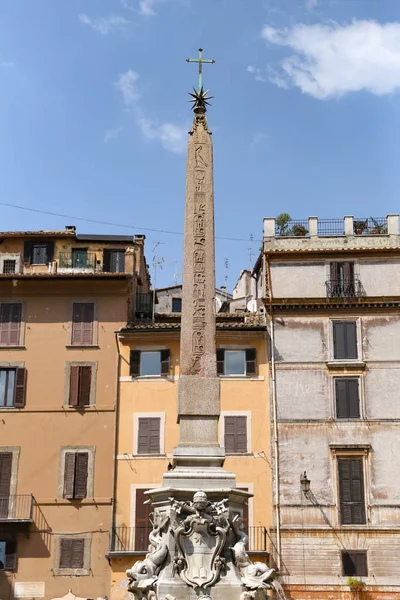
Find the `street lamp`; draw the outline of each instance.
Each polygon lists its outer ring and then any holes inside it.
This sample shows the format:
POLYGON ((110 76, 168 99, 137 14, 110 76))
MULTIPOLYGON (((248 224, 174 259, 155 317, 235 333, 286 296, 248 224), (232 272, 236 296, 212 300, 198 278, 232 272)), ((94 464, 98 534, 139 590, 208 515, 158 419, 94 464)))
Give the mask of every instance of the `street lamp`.
POLYGON ((305 470, 304 472, 300 477, 300 481, 302 490, 305 496, 307 496, 307 495, 310 490, 310 481, 307 477, 307 474, 305 470))

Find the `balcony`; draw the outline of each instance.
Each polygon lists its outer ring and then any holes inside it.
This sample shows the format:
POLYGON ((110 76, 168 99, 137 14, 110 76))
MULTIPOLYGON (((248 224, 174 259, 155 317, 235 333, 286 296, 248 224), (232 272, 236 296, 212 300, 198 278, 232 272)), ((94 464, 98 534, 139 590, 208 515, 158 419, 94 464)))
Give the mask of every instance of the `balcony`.
POLYGON ((148 293, 136 293, 136 316, 141 317, 150 317, 152 316, 154 296, 153 292, 148 293))
MULTIPOLYGON (((152 527, 114 527, 112 531, 111 546, 109 556, 128 555, 139 553, 147 553, 149 544, 149 534, 152 527)), ((268 535, 266 527, 261 526, 254 526, 248 528, 249 543, 247 549, 250 552, 268 552, 267 543, 268 535)))
POLYGON ((60 252, 59 256, 57 272, 68 272, 93 273, 99 270, 97 267, 96 253, 79 252, 75 253, 66 253, 60 252))
POLYGON ((325 282, 327 297, 330 298, 351 298, 363 296, 365 295, 362 284, 360 280, 356 278, 345 279, 339 278, 332 278, 325 282))
POLYGON ((33 518, 34 497, 30 494, 25 495, 0 495, 0 523, 28 523, 32 522, 33 518))

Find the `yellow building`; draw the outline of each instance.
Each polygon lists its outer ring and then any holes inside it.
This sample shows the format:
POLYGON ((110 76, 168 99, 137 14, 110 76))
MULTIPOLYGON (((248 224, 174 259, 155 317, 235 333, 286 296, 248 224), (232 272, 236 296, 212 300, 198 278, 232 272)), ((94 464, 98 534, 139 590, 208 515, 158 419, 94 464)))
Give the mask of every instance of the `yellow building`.
MULTIPOLYGON (((125 570, 142 557, 147 548, 150 526, 148 505, 144 505, 146 489, 161 487, 163 473, 171 467, 172 452, 179 440, 179 426, 177 422, 177 394, 179 374, 180 339, 180 314, 159 314, 154 322, 138 321, 119 332, 120 372, 116 481, 113 529, 109 558, 112 566, 112 587, 116 587, 125 576, 125 570)), ((217 352, 218 372, 221 378, 221 393, 220 444, 226 447, 225 469, 236 474, 237 486, 254 494, 248 505, 249 550, 265 557, 270 548, 268 533, 271 522, 271 472, 269 458, 270 433, 266 326, 254 314, 217 314, 217 352)))

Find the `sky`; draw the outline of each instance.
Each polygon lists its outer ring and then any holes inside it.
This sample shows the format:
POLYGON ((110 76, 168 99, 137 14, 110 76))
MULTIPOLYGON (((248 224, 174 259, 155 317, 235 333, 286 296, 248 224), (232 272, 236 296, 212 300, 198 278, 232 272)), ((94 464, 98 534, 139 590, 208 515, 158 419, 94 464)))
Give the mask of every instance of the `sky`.
POLYGON ((184 61, 203 46, 205 58, 217 61, 204 67, 204 85, 213 97, 207 116, 213 134, 217 285, 232 289, 241 270, 253 263, 259 252, 264 218, 287 212, 295 219, 328 218, 382 216, 399 211, 400 183, 400 1, 391 0, 0 0, 0 230, 60 229, 75 224, 79 233, 146 234, 145 254, 158 287, 180 282, 182 268, 186 146, 192 118, 188 94, 197 83, 197 67, 184 61))

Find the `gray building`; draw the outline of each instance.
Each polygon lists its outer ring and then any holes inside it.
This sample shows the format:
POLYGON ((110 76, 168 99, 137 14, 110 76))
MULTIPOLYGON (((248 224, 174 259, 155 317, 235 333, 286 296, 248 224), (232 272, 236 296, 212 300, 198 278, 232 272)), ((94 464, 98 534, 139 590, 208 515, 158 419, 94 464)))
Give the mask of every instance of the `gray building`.
POLYGON ((261 283, 272 348, 270 390, 273 442, 271 465, 274 499, 275 559, 292 598, 339 598, 345 589, 355 591, 358 584, 371 598, 400 598, 400 254, 398 214, 386 218, 355 220, 351 216, 338 220, 323 220, 312 217, 307 221, 289 223, 284 230, 276 228, 275 219, 264 218, 263 252, 257 264, 257 275, 261 283))
MULTIPOLYGON (((176 313, 180 313, 182 308, 182 284, 162 288, 158 288, 156 291, 156 299, 155 311, 157 314, 176 313)), ((216 306, 216 312, 229 312, 229 304, 232 299, 232 295, 222 288, 215 290, 216 306)))

